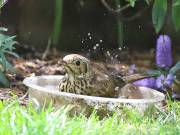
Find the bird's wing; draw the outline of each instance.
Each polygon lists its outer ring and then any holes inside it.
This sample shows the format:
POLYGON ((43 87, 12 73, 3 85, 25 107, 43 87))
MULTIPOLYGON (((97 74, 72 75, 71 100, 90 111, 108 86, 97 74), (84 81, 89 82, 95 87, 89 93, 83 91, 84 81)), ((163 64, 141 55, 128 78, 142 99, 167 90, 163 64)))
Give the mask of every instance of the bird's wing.
POLYGON ((105 75, 99 75, 97 76, 98 75, 94 76, 91 80, 91 84, 90 87, 92 88, 90 88, 92 92, 94 92, 96 95, 106 97, 113 97, 114 95, 115 88, 115 84, 113 80, 111 80, 111 79, 109 76, 105 75))
POLYGON ((92 71, 96 74, 107 74, 109 72, 106 66, 106 64, 102 63, 91 62, 91 67, 92 71))

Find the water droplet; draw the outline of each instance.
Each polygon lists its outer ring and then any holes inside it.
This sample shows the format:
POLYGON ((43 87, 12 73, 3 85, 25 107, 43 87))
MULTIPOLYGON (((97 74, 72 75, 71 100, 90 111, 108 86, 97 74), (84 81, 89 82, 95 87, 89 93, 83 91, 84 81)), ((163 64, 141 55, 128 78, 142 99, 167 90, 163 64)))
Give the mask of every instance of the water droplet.
POLYGON ((92 39, 91 35, 89 38, 90 39, 92 39))
POLYGON ((99 47, 99 44, 97 42, 96 47, 99 47))
POLYGON ((88 33, 88 37, 89 36, 92 34, 88 33))
POLYGON ((108 56, 110 56, 110 52, 108 51, 106 52, 108 56))
POLYGON ((100 40, 100 43, 104 42, 102 41, 104 40, 100 40))
POLYGON ((121 47, 118 48, 121 52, 122 48, 121 47))

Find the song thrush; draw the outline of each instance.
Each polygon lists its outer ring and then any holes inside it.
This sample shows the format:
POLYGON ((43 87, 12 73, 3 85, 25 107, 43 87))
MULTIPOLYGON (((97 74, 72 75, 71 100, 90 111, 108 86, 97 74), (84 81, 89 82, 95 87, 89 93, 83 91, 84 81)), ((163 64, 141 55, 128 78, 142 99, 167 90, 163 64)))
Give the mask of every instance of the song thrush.
POLYGON ((111 75, 107 73, 103 73, 103 71, 98 70, 98 71, 93 69, 89 60, 86 58, 80 55, 76 54, 72 54, 68 55, 63 58, 63 62, 66 72, 66 73, 62 80, 60 81, 59 86, 59 90, 63 92, 68 92, 78 94, 95 96, 110 97, 114 97, 118 96, 119 87, 120 88, 121 88, 127 83, 131 82, 135 80, 140 79, 147 77, 148 76, 141 76, 137 74, 123 77, 115 76, 116 75, 111 75))

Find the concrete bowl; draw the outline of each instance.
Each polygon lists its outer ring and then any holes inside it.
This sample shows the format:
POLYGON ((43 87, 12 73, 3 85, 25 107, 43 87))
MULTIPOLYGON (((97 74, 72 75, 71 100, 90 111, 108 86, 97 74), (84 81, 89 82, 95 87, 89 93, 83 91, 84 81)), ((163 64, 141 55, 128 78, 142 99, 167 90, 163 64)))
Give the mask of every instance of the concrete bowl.
POLYGON ((68 105, 72 106, 73 110, 72 112, 77 114, 83 112, 88 115, 92 112, 93 109, 96 109, 99 114, 102 115, 107 114, 111 114, 114 112, 121 112, 124 107, 130 108, 128 109, 134 108, 143 113, 152 106, 156 108, 163 108, 165 99, 165 95, 164 94, 152 89, 144 87, 138 87, 138 92, 142 94, 143 95, 141 99, 131 99, 115 98, 111 98, 99 97, 82 95, 70 93, 63 92, 59 92, 58 89, 58 85, 59 81, 64 76, 54 75, 45 75, 41 76, 34 76, 25 78, 23 82, 29 89, 29 98, 30 102, 32 102, 35 107, 37 107, 41 108, 41 107, 49 105, 49 103, 53 104, 54 107, 57 108, 68 105))

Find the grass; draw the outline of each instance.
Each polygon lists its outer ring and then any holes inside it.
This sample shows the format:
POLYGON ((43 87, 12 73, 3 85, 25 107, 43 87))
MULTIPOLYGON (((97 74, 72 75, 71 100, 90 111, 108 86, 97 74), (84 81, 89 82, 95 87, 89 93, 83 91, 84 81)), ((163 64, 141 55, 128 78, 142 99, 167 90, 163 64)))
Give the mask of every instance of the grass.
POLYGON ((21 106, 15 101, 9 102, 0 102, 0 134, 13 135, 19 134, 26 135, 54 135, 58 134, 69 135, 67 134, 74 135, 105 135, 128 134, 126 135, 133 134, 145 134, 152 135, 156 134, 160 135, 169 134, 176 134, 174 135, 180 134, 180 102, 175 102, 169 101, 168 104, 167 112, 162 112, 157 116, 142 116, 136 113, 136 111, 124 110, 123 115, 119 116, 115 114, 113 116, 109 117, 99 120, 99 117, 94 113, 88 118, 82 115, 71 117, 67 116, 68 108, 64 108, 52 114, 53 109, 51 106, 47 109, 42 109, 41 111, 37 111, 31 107, 25 107, 21 106))

